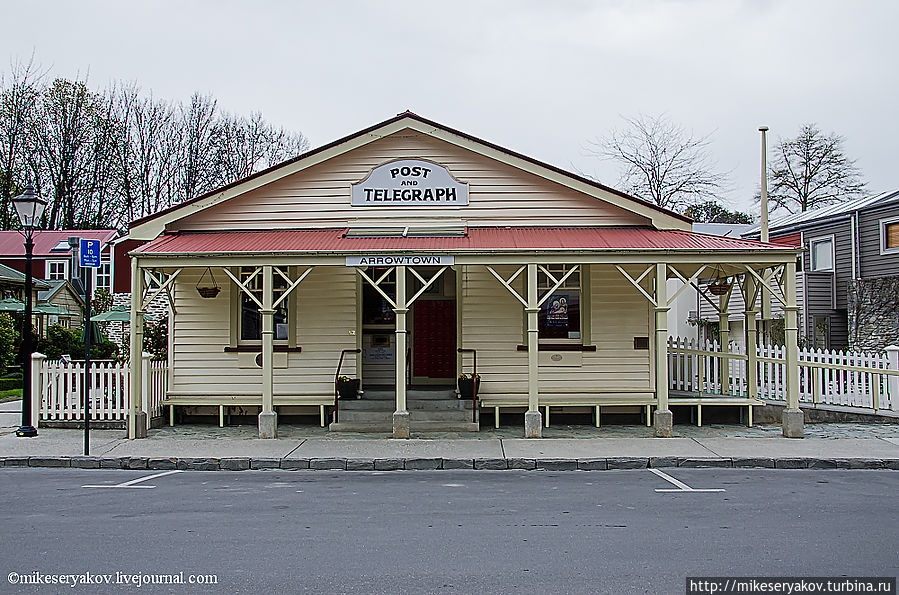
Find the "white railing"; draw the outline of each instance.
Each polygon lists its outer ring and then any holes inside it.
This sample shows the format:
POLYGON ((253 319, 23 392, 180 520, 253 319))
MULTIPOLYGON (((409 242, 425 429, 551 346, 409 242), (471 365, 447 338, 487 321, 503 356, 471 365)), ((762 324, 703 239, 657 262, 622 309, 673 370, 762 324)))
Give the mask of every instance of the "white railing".
MULTIPOLYGON (((886 410, 899 411, 899 347, 889 347, 885 353, 859 353, 846 351, 815 349, 799 349, 799 402, 814 405, 834 405, 875 411, 886 410)), ((696 394, 748 396, 748 357, 745 347, 732 343, 726 352, 722 352, 717 342, 698 343, 690 339, 668 338, 669 388, 675 391, 682 391, 696 394), (722 380, 726 375, 727 380, 722 387, 722 380)), ((786 355, 784 347, 759 345, 756 351, 756 393, 759 399, 774 401, 786 401, 786 355)))
MULTIPOLYGON (((36 421, 81 421, 84 417, 83 383, 85 379, 83 362, 68 362, 60 360, 48 360, 41 354, 35 353, 32 360, 32 399, 36 421)), ((93 361, 90 368, 90 420, 111 421, 123 421, 127 419, 130 403, 130 364, 108 361, 93 361)), ((150 355, 145 353, 142 359, 142 404, 148 419, 162 415, 162 401, 165 397, 168 385, 168 369, 165 361, 152 361, 150 355)))

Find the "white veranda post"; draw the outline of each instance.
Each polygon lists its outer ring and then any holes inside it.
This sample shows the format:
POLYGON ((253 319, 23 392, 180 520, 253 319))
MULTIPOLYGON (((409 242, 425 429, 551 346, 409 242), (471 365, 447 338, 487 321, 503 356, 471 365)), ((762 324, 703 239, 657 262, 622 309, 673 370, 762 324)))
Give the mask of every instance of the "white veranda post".
MULTIPOLYGON (((729 315, 729 305, 732 287, 727 292, 719 297, 719 348, 722 354, 728 353, 729 349, 730 336, 729 315)), ((730 360, 723 356, 720 360, 720 389, 722 394, 726 395, 730 394, 730 360)))
POLYGON ((747 362, 747 371, 746 375, 747 387, 747 397, 754 400, 757 396, 758 385, 757 378, 757 348, 758 344, 757 333, 757 281, 751 274, 746 274, 744 278, 743 290, 744 308, 744 321, 747 362))
POLYGON ((782 415, 782 428, 784 436, 790 438, 801 438, 804 434, 804 418, 803 413, 799 407, 798 327, 798 309, 796 297, 796 261, 792 260, 785 265, 783 275, 783 289, 785 301, 784 313, 785 323, 786 375, 787 408, 782 415))
POLYGON ((273 406, 273 386, 274 376, 273 359, 274 337, 274 306, 273 289, 274 281, 272 265, 262 266, 263 284, 262 306, 260 310, 262 321, 262 406, 258 421, 259 438, 277 438, 277 416, 273 406))
POLYGON ((539 391, 538 387, 539 377, 538 345, 539 341, 538 316, 539 310, 537 280, 537 272, 538 268, 536 264, 527 264, 527 302, 525 310, 527 315, 528 351, 528 410, 525 415, 525 438, 538 438, 542 436, 542 417, 539 411, 539 391))
POLYGON ((134 257, 131 263, 131 301, 130 324, 130 352, 129 356, 130 376, 129 388, 130 404, 130 412, 128 420, 128 435, 130 439, 143 438, 147 436, 147 420, 142 405, 141 357, 142 353, 144 316, 143 303, 144 283, 143 274, 139 264, 138 258, 134 257))
POLYGON ((396 341, 396 410, 393 416, 393 430, 394 438, 411 438, 411 422, 406 402, 407 317, 408 309, 406 290, 406 266, 396 266, 396 279, 395 325, 396 341))
POLYGON ((669 408, 668 397, 668 381, 667 324, 668 309, 667 288, 667 263, 657 263, 655 267, 655 347, 655 379, 657 403, 657 409, 654 414, 654 436, 659 437, 671 437, 673 423, 673 415, 669 408))

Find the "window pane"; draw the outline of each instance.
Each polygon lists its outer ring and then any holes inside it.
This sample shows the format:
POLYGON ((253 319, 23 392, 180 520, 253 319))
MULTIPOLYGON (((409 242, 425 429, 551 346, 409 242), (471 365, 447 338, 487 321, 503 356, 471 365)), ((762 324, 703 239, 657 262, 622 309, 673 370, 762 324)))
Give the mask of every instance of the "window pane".
POLYGON ((580 329, 579 290, 559 290, 545 301, 538 314, 539 339, 580 339, 580 329))
MULTIPOLYGON (((255 301, 241 291, 240 340, 262 340, 262 317, 255 301)), ((286 340, 288 336, 288 312, 287 305, 289 300, 285 299, 276 309, 274 316, 274 339, 279 340, 286 340)), ((277 301, 287 287, 287 281, 275 272, 273 279, 273 300, 277 301)), ((262 285, 263 285, 261 270, 246 287, 261 301, 263 297, 262 285)), ((241 279, 245 284, 255 269, 246 268, 241 270, 241 279)))
POLYGON ((899 222, 886 224, 885 227, 885 247, 888 249, 892 249, 899 248, 899 222))
POLYGON ((833 243, 829 240, 814 242, 812 245, 812 258, 813 270, 818 271, 825 271, 833 269, 833 243))

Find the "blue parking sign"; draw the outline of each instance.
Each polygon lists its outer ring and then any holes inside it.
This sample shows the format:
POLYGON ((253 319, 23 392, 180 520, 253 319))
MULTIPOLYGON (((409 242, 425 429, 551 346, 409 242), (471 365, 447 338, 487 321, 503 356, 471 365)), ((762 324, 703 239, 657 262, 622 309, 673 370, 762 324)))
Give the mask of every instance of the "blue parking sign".
POLYGON ((90 268, 99 268, 101 257, 100 240, 90 239, 80 239, 80 266, 90 268))

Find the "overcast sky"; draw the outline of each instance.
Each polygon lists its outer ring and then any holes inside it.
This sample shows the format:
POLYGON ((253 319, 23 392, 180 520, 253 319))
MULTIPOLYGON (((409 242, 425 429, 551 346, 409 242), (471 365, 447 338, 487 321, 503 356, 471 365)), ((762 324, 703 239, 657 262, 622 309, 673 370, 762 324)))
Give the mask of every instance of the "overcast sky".
POLYGON ((239 113, 261 111, 269 122, 303 132, 316 147, 407 110, 563 168, 587 173, 614 187, 618 182, 616 165, 590 157, 584 147, 621 123, 621 115, 664 114, 698 135, 712 133, 712 150, 721 170, 731 171, 731 188, 723 197, 730 205, 748 210, 759 183, 760 124, 771 127, 770 146, 781 136, 794 136, 803 123, 816 122, 823 131, 844 135, 846 153, 855 160, 873 193, 899 188, 897 161, 899 74, 896 28, 899 23, 899 2, 891 1, 598 1, 260 1, 2 1, 3 25, 0 52, 8 60, 34 58, 58 77, 88 76, 95 89, 115 80, 136 81, 159 97, 184 100, 194 91, 213 93, 224 110, 239 113))

